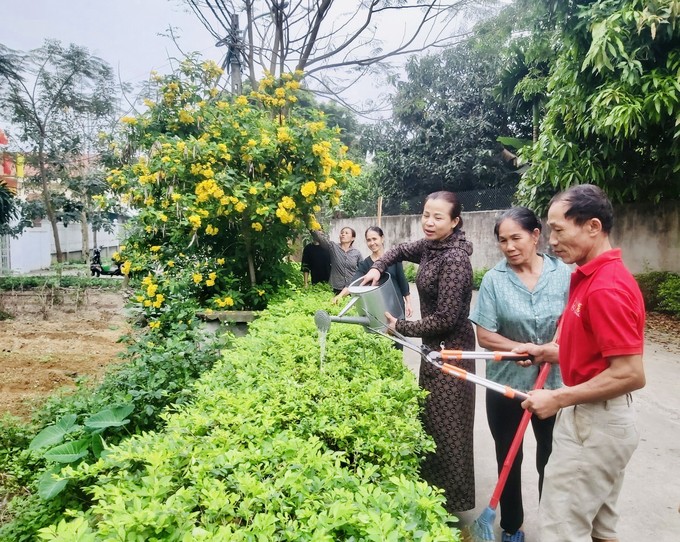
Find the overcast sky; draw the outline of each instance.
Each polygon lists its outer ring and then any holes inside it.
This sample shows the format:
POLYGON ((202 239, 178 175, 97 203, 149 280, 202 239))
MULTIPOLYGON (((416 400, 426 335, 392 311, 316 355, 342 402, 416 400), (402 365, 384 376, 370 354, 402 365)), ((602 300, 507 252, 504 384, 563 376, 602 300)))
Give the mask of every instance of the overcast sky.
POLYGON ((204 58, 211 58, 219 62, 224 50, 214 47, 214 41, 195 16, 181 7, 179 2, 163 0, 36 0, 0 0, 0 20, 2 24, 0 42, 10 48, 23 51, 40 47, 46 38, 58 39, 65 44, 72 43, 87 47, 92 53, 106 61, 120 74, 122 80, 133 84, 145 81, 153 69, 162 72, 170 71, 169 57, 178 57, 179 53, 170 39, 157 35, 165 32, 169 25, 178 28, 180 46, 187 52, 199 51, 204 58))
MULTIPOLYGON (((177 29, 178 43, 184 52, 199 52, 204 59, 211 59, 220 63, 225 51, 223 47, 215 47, 213 38, 182 0, 0 0, 0 20, 2 24, 0 43, 12 49, 24 51, 40 47, 46 38, 58 39, 65 44, 73 43, 82 46, 111 65, 122 81, 136 85, 147 80, 152 69, 165 74, 171 71, 170 57, 179 58, 181 54, 170 39, 158 34, 167 33, 168 25, 177 29)), ((343 96, 352 104, 370 103, 391 90, 384 80, 364 78, 343 96)), ((399 44, 407 26, 415 24, 408 19, 407 12, 397 12, 391 23, 387 25, 387 39, 399 44)), ((373 117, 386 115, 374 110, 373 117)))

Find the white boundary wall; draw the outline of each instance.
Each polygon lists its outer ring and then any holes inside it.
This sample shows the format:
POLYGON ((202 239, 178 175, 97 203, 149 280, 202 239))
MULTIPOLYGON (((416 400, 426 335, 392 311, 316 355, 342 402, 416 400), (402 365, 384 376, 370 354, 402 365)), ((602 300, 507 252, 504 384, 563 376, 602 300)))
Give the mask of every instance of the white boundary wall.
MULTIPOLYGON (((9 238, 9 251, 10 273, 21 274, 48 268, 56 259, 56 250, 51 225, 47 220, 42 220, 40 225, 25 230, 22 235, 17 238, 9 238)), ((65 227, 59 223, 58 228, 62 251, 72 259, 81 259, 82 237, 80 223, 73 223, 65 227)), ((118 220, 114 224, 113 234, 102 231, 97 232, 97 245, 104 247, 101 260, 105 261, 119 246, 123 235, 122 226, 118 220)), ((89 249, 93 249, 93 234, 90 226, 89 233, 89 249)))

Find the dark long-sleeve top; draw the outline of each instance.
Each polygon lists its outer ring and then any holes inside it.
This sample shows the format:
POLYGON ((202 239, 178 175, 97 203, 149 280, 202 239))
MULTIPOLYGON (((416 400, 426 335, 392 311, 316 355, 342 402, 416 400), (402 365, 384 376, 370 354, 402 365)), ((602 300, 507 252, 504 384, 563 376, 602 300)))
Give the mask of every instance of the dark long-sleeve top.
POLYGON ((469 257, 472 253, 472 244, 465 239, 464 232, 459 231, 440 241, 433 241, 425 239, 410 243, 401 244, 385 253, 372 267, 382 272, 397 262, 408 261, 420 264, 416 279, 420 300, 422 319, 415 321, 397 320, 396 330, 404 335, 422 337, 423 343, 432 348, 438 348, 442 340, 447 348, 457 348, 468 349, 470 344, 474 344, 474 330, 468 318, 472 293, 472 269, 469 257))
POLYGON ((311 232, 313 238, 329 251, 331 262, 331 270, 329 282, 334 290, 341 290, 349 285, 356 270, 363 257, 360 251, 354 247, 345 252, 338 243, 330 240, 324 232, 317 230, 311 232))
MULTIPOLYGON (((402 262, 398 262, 387 267, 385 272, 389 273, 398 295, 399 301, 403 312, 405 308, 404 297, 409 296, 410 294, 410 288, 404 272, 402 262)), ((366 274, 373 265, 374 262, 370 255, 360 262, 352 280, 352 282, 366 274)))

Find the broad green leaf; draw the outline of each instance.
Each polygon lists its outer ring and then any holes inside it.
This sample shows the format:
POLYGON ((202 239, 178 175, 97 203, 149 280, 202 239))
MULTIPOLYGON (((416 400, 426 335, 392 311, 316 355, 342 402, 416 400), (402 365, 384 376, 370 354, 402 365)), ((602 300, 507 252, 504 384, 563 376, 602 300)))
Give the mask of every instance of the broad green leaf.
POLYGON ((91 438, 87 438, 62 444, 47 451, 43 456, 48 460, 60 463, 72 463, 86 456, 88 453, 91 442, 91 438))
POLYGON ((35 436, 29 445, 29 449, 35 450, 61 443, 66 435, 82 426, 75 424, 77 417, 75 414, 70 414, 61 418, 55 425, 47 427, 35 436))
POLYGON ((102 453, 105 449, 105 444, 100 434, 94 434, 91 438, 91 445, 94 456, 98 459, 100 458, 102 453))
POLYGON ((84 425, 89 428, 101 429, 111 427, 119 427, 127 424, 131 421, 125 418, 134 410, 134 406, 131 404, 127 404, 116 407, 108 408, 98 412, 85 420, 84 425))
POLYGON ((67 478, 59 478, 55 477, 61 472, 61 466, 54 466, 43 474, 39 480, 38 485, 38 493, 41 498, 45 500, 50 500, 60 493, 67 486, 69 479, 67 478))

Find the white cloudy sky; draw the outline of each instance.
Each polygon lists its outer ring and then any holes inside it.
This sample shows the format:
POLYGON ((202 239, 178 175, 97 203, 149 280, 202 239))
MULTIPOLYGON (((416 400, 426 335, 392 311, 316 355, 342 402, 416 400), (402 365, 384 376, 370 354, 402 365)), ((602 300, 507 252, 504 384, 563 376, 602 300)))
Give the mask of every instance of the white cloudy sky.
MULTIPOLYGON (((169 25, 177 29, 180 45, 185 52, 199 51, 202 57, 220 62, 225 49, 215 47, 213 38, 181 0, 60 0, 0 0, 0 18, 1 24, 0 43, 10 48, 23 51, 39 47, 46 37, 87 47, 92 53, 109 63, 125 82, 137 84, 148 79, 150 71, 168 72, 171 68, 169 57, 179 57, 180 53, 170 39, 159 35, 166 32, 169 25)), ((345 97, 354 104, 370 100, 379 101, 381 96, 392 89, 382 80, 363 79, 345 97)), ((404 13, 395 15, 403 19, 393 21, 385 27, 387 39, 399 40, 412 22, 404 13)))
POLYGON ((214 46, 214 41, 193 14, 185 10, 179 3, 165 0, 36 0, 0 0, 0 20, 2 24, 0 43, 17 50, 27 50, 40 47, 46 37, 87 47, 94 54, 111 64, 125 82, 136 83, 146 80, 151 70, 169 71, 169 57, 177 57, 179 53, 170 39, 157 35, 166 31, 169 25, 179 28, 180 44, 185 51, 200 51, 204 57, 219 61, 222 51, 214 46))

